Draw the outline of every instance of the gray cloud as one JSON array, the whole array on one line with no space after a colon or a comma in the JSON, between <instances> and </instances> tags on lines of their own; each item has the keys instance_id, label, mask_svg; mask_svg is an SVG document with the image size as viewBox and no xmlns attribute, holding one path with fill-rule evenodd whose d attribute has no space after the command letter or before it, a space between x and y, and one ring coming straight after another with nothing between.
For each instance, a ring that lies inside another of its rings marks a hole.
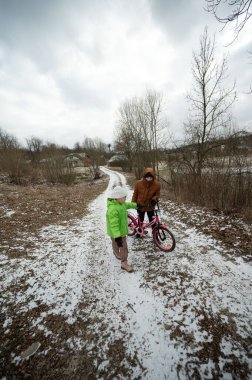
<instances>
[{"instance_id":1,"label":"gray cloud","mask_svg":"<svg viewBox=\"0 0 252 380\"><path fill-rule=\"evenodd\" d=\"M175 1L157 0L148 0L151 8L152 16L155 22L167 32L167 34L175 43L186 44L193 34L195 29L203 29L206 24L217 25L213 17L204 10L205 2L197 0L179 0Z\"/></svg>"},{"instance_id":2,"label":"gray cloud","mask_svg":"<svg viewBox=\"0 0 252 380\"><path fill-rule=\"evenodd\" d=\"M232 75L236 80L239 91L243 91L246 92L247 90L251 83L252 85L251 66L252 62L250 62L250 57L249 52L252 48L252 44L249 43L229 54L229 63L230 71Z\"/></svg>"},{"instance_id":3,"label":"gray cloud","mask_svg":"<svg viewBox=\"0 0 252 380\"><path fill-rule=\"evenodd\" d=\"M71 104L80 106L84 108L96 108L103 109L109 106L109 98L104 97L99 91L97 87L93 87L77 78L73 78L67 77L69 78L63 78L58 80L57 82L60 89L63 97L65 98L66 102L70 102Z\"/></svg>"},{"instance_id":4,"label":"gray cloud","mask_svg":"<svg viewBox=\"0 0 252 380\"><path fill-rule=\"evenodd\" d=\"M211 15L204 11L205 0L191 0L137 0L133 2L126 0L0 0L0 125L21 138L33 134L54 139L70 145L85 135L98 135L108 141L112 139L117 110L121 101L127 98L142 94L147 87L152 87L164 93L167 99L167 112L174 134L182 135L182 126L187 114L185 96L192 84L191 66L192 50L198 50L200 35L207 23L211 33L216 32L217 43L223 43L218 49L218 54L230 51L229 58L229 84L236 78L239 96L235 109L237 120L248 125L251 121L250 97L244 93L252 82L250 73L251 67L247 59L250 40L239 45L244 36L229 49L224 47L220 27Z\"/></svg>"},{"instance_id":5,"label":"gray cloud","mask_svg":"<svg viewBox=\"0 0 252 380\"><path fill-rule=\"evenodd\" d=\"M85 49L89 56L96 62L101 58L101 53L98 40L100 36L98 35L92 46L85 47L78 39L78 34L86 20L94 19L97 5L97 0L91 2L78 0L73 3L63 0L41 0L7 0L0 0L0 40L2 45L6 49L17 51L26 57L28 57L38 65L42 71L52 70L60 65L60 59L57 52L66 45L79 45L80 48ZM103 7L100 7L100 13Z\"/></svg>"}]
</instances>

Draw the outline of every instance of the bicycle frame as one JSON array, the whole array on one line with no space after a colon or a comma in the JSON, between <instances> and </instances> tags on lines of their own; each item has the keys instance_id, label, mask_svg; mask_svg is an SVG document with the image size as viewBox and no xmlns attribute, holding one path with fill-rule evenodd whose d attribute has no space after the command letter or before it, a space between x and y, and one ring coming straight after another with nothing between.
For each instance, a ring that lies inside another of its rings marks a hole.
<instances>
[{"instance_id":1,"label":"bicycle frame","mask_svg":"<svg viewBox=\"0 0 252 380\"><path fill-rule=\"evenodd\" d=\"M128 227L131 229L127 235L132 236L136 234L139 236L143 236L146 232L146 228L152 227L152 237L155 244L159 249L167 253L172 251L175 249L176 243L173 233L168 229L168 227L162 224L158 214L159 208L159 204L157 204L157 208L154 208L155 217L151 221L147 222L141 221L138 213L137 217L136 217L129 213L128 216Z\"/></svg>"},{"instance_id":2,"label":"bicycle frame","mask_svg":"<svg viewBox=\"0 0 252 380\"><path fill-rule=\"evenodd\" d=\"M140 218L139 213L136 218L134 217L136 224L135 230L138 235L143 236L145 233L145 229L155 226L153 229L153 230L158 227L161 223L159 216L158 215L159 207L158 205L158 209L154 209L155 215L152 221L146 222L140 220Z\"/></svg>"},{"instance_id":3,"label":"bicycle frame","mask_svg":"<svg viewBox=\"0 0 252 380\"><path fill-rule=\"evenodd\" d=\"M131 229L128 233L129 236L132 236L136 234L139 236L143 236L148 231L144 231L149 227L152 227L152 237L155 244L159 249L167 253L172 251L175 249L176 243L173 233L168 229L168 227L162 224L158 214L159 209L159 205L157 203L157 208L154 208L155 217L151 221L147 222L141 221L138 213L137 217L136 217L129 213L128 216L128 227Z\"/></svg>"}]
</instances>

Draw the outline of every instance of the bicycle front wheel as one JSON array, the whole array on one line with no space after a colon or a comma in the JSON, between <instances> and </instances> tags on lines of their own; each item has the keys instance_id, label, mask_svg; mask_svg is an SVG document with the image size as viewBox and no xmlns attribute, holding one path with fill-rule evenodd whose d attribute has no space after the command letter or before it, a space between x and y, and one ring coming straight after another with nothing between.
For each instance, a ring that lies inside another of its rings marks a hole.
<instances>
[{"instance_id":1,"label":"bicycle front wheel","mask_svg":"<svg viewBox=\"0 0 252 380\"><path fill-rule=\"evenodd\" d=\"M128 214L128 236L132 236L134 235L136 231L135 230L137 223L135 218L130 214Z\"/></svg>"},{"instance_id":2,"label":"bicycle front wheel","mask_svg":"<svg viewBox=\"0 0 252 380\"><path fill-rule=\"evenodd\" d=\"M172 233L167 227L163 226L160 226L153 230L153 239L155 244L156 244L159 249L165 252L170 252L174 250L176 244L175 239Z\"/></svg>"}]
</instances>

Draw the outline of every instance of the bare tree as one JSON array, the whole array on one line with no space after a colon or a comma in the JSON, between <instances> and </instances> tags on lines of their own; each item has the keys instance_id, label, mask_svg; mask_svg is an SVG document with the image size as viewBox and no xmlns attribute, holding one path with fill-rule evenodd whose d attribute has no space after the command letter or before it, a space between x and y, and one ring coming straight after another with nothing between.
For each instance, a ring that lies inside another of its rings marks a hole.
<instances>
[{"instance_id":1,"label":"bare tree","mask_svg":"<svg viewBox=\"0 0 252 380\"><path fill-rule=\"evenodd\" d=\"M144 111L147 117L147 128L143 129L148 132L146 134L146 139L149 143L150 150L152 158L152 166L158 171L159 153L159 149L158 149L161 145L162 140L164 136L163 132L164 126L163 121L161 117L162 107L162 95L154 90L148 90L145 96L144 101Z\"/></svg>"},{"instance_id":2,"label":"bare tree","mask_svg":"<svg viewBox=\"0 0 252 380\"><path fill-rule=\"evenodd\" d=\"M0 128L0 172L8 175L14 183L19 184L23 176L27 174L27 169L24 164L25 160L25 152L20 146L16 138L12 135L6 132Z\"/></svg>"},{"instance_id":3,"label":"bare tree","mask_svg":"<svg viewBox=\"0 0 252 380\"><path fill-rule=\"evenodd\" d=\"M137 110L137 99L133 98L132 100L126 101L120 106L119 111L119 115L116 128L116 137L115 146L116 150L120 152L125 154L128 159L130 167L134 162L135 173L137 177L140 176L139 167L142 167L142 162L144 159L143 153L145 149L143 140L140 133L141 127L141 123L138 122L138 118L139 114Z\"/></svg>"},{"instance_id":4,"label":"bare tree","mask_svg":"<svg viewBox=\"0 0 252 380\"><path fill-rule=\"evenodd\" d=\"M95 146L95 148L100 155L104 155L107 151L107 144L102 141L104 140L100 139L102 138L96 137L93 139Z\"/></svg>"},{"instance_id":5,"label":"bare tree","mask_svg":"<svg viewBox=\"0 0 252 380\"><path fill-rule=\"evenodd\" d=\"M136 177L140 177L142 175L143 167L147 165L152 165L158 171L158 163L159 159L158 154L158 149L160 145L164 141L163 137L164 133L164 126L162 123L162 98L161 94L153 90L148 90L144 96L126 101L120 106L116 134L116 149L126 155L129 161L129 165L134 168Z\"/></svg>"},{"instance_id":6,"label":"bare tree","mask_svg":"<svg viewBox=\"0 0 252 380\"><path fill-rule=\"evenodd\" d=\"M88 137L85 137L83 142L82 144L82 148L88 155L91 151L92 153L95 149L95 144L92 138Z\"/></svg>"},{"instance_id":7,"label":"bare tree","mask_svg":"<svg viewBox=\"0 0 252 380\"><path fill-rule=\"evenodd\" d=\"M0 150L4 150L4 151L12 149L15 149L19 147L19 144L16 138L10 134L6 132L1 128L0 129Z\"/></svg>"},{"instance_id":8,"label":"bare tree","mask_svg":"<svg viewBox=\"0 0 252 380\"><path fill-rule=\"evenodd\" d=\"M100 177L100 173L99 166L105 164L105 156L107 148L107 146L101 139L97 137L93 139L89 137L85 137L82 145L82 149L90 158L90 165L89 167L90 173L93 179L97 179Z\"/></svg>"},{"instance_id":9,"label":"bare tree","mask_svg":"<svg viewBox=\"0 0 252 380\"><path fill-rule=\"evenodd\" d=\"M235 33L233 41L231 43L238 38L238 36L241 31L245 26L252 15L251 9L252 7L252 0L205 0L207 3L207 11L213 14L216 19L221 23L224 24L223 29L224 29L226 25L230 24L234 25L234 31ZM250 85L250 91L247 93L252 93L252 89ZM251 57L252 53L250 50L249 54Z\"/></svg>"},{"instance_id":10,"label":"bare tree","mask_svg":"<svg viewBox=\"0 0 252 380\"><path fill-rule=\"evenodd\" d=\"M102 155L106 153L107 151L107 144L106 144L98 137L93 138L87 137L85 137L83 143L81 147L82 150L89 155Z\"/></svg>"},{"instance_id":11,"label":"bare tree","mask_svg":"<svg viewBox=\"0 0 252 380\"><path fill-rule=\"evenodd\" d=\"M207 4L207 11L213 14L220 23L224 24L223 30L228 23L234 25L234 33L235 31L234 39L230 43L237 39L239 34L246 24L252 15L251 8L252 10L252 0L206 0ZM249 90L245 93L250 94L252 93L252 88L251 84ZM252 53L250 50L249 53L251 59Z\"/></svg>"},{"instance_id":12,"label":"bare tree","mask_svg":"<svg viewBox=\"0 0 252 380\"><path fill-rule=\"evenodd\" d=\"M74 148L73 148L75 152L81 152L81 146L79 142L77 142L74 144Z\"/></svg>"},{"instance_id":13,"label":"bare tree","mask_svg":"<svg viewBox=\"0 0 252 380\"><path fill-rule=\"evenodd\" d=\"M200 41L200 49L198 53L193 52L193 60L192 69L194 80L194 86L192 91L188 96L188 100L191 106L189 119L185 126L186 135L188 144L192 144L195 157L194 160L190 159L195 174L201 175L203 165L207 157L213 146L213 141L228 125L230 121L230 116L229 111L236 97L235 89L235 83L229 90L222 87L227 70L227 59L223 58L220 63L216 63L215 52L215 40L211 41L206 27Z\"/></svg>"},{"instance_id":14,"label":"bare tree","mask_svg":"<svg viewBox=\"0 0 252 380\"><path fill-rule=\"evenodd\" d=\"M207 4L207 11L213 14L219 22L224 24L224 26L230 23L235 23L235 32L237 37L241 30L242 30L252 14L251 11L252 0L206 0ZM224 10L224 15L223 13Z\"/></svg>"},{"instance_id":15,"label":"bare tree","mask_svg":"<svg viewBox=\"0 0 252 380\"><path fill-rule=\"evenodd\" d=\"M39 138L34 136L31 137L26 139L27 146L31 157L32 162L34 163L38 161L42 146L43 141Z\"/></svg>"}]
</instances>

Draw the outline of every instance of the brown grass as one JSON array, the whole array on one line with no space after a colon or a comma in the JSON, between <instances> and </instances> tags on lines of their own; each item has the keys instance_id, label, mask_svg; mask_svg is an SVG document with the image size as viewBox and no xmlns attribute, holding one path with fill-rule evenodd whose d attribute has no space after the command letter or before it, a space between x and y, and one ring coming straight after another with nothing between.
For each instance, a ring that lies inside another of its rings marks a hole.
<instances>
[{"instance_id":1,"label":"brown grass","mask_svg":"<svg viewBox=\"0 0 252 380\"><path fill-rule=\"evenodd\" d=\"M83 217L86 213L89 202L106 189L108 180L105 176L101 179L93 182L84 182L74 185L69 186L57 184L54 185L42 184L22 186L18 185L2 183L0 185L0 199L1 241L0 245L3 253L15 256L15 245L24 246L24 251L30 247L32 243L26 239L27 234L36 234L40 228L47 225L61 222ZM11 216L7 216L8 210L14 212Z\"/></svg>"}]
</instances>

